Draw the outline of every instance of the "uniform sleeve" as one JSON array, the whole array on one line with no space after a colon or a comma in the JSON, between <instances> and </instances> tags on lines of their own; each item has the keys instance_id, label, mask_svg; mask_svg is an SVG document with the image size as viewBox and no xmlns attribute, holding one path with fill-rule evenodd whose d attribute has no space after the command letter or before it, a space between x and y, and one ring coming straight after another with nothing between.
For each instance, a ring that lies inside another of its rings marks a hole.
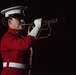
<instances>
[{"instance_id":1,"label":"uniform sleeve","mask_svg":"<svg viewBox=\"0 0 76 75\"><path fill-rule=\"evenodd\" d=\"M34 41L35 39L35 37L31 36L27 36L23 38L18 38L11 35L7 36L6 35L3 39L2 43L7 47L12 50L17 50L22 51L27 50Z\"/></svg>"}]
</instances>

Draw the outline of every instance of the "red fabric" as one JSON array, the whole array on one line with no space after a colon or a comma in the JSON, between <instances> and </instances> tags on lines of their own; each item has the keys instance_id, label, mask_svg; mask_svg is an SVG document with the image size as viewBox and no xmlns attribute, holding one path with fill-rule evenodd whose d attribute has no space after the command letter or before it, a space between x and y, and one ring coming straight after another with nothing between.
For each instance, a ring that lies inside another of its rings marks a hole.
<instances>
[{"instance_id":1,"label":"red fabric","mask_svg":"<svg viewBox=\"0 0 76 75\"><path fill-rule=\"evenodd\" d=\"M11 29L9 29L8 32L6 32L1 41L1 52L3 60L3 62L5 62L9 60L9 62L13 62L25 64L29 64L30 62L29 63L30 57L30 52L29 48L34 41L35 39L35 37L31 36L27 36L23 38L19 36L21 35L20 34L19 31ZM26 70L14 68L5 67L7 68L4 68L1 75L28 75Z\"/></svg>"}]
</instances>

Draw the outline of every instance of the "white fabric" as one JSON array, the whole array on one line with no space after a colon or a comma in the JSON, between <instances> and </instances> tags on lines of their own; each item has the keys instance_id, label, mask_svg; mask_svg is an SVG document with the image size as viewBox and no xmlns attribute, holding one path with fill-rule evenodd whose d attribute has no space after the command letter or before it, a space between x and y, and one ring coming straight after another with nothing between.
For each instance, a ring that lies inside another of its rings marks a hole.
<instances>
[{"instance_id":1,"label":"white fabric","mask_svg":"<svg viewBox=\"0 0 76 75\"><path fill-rule=\"evenodd\" d=\"M9 62L8 68L9 67L20 68L25 69L26 68L26 64L17 63L13 62ZM7 62L3 62L3 67L7 67Z\"/></svg>"},{"instance_id":2,"label":"white fabric","mask_svg":"<svg viewBox=\"0 0 76 75\"><path fill-rule=\"evenodd\" d=\"M36 25L39 29L41 27L42 19L42 18L38 19L35 19L34 21L35 27Z\"/></svg>"},{"instance_id":3,"label":"white fabric","mask_svg":"<svg viewBox=\"0 0 76 75\"><path fill-rule=\"evenodd\" d=\"M41 23L42 19L35 19L34 22L35 26L28 35L30 35L36 37L37 37L37 35L41 27Z\"/></svg>"},{"instance_id":4,"label":"white fabric","mask_svg":"<svg viewBox=\"0 0 76 75\"><path fill-rule=\"evenodd\" d=\"M40 28L36 27L34 27L30 33L27 35L30 35L36 37L38 33Z\"/></svg>"}]
</instances>

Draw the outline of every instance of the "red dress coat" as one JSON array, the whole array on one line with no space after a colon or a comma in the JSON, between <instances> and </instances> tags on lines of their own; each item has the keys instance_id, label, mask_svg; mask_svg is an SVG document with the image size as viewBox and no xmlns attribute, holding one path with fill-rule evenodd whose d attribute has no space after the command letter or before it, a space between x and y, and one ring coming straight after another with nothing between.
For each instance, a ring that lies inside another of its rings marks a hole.
<instances>
[{"instance_id":1,"label":"red dress coat","mask_svg":"<svg viewBox=\"0 0 76 75\"><path fill-rule=\"evenodd\" d=\"M8 29L8 30L3 37L1 41L1 52L3 60L3 62L7 62L7 67L4 67L2 71L1 75L28 75L28 69L24 69L11 67L8 67L9 63L12 62L24 64L29 64L30 63L29 59L30 61L30 50L29 49L32 43L34 42L35 38L36 37L31 36L27 36L23 38L19 36L21 35L20 34L19 31L11 29Z\"/></svg>"}]
</instances>

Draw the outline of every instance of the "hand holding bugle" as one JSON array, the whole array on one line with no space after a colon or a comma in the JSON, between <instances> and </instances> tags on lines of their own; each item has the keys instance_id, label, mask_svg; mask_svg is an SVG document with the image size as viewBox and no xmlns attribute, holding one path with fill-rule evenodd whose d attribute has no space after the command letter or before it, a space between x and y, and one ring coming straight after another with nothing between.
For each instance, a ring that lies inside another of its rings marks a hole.
<instances>
[{"instance_id":1,"label":"hand holding bugle","mask_svg":"<svg viewBox=\"0 0 76 75\"><path fill-rule=\"evenodd\" d=\"M58 19L50 19L52 20L48 20L42 21L42 28L40 30L42 31L40 33L44 31L48 32L48 34L44 36L39 36L38 40L39 39L49 38L48 37L50 36L52 28L52 25L58 24ZM28 29L28 33L32 30L35 25L33 21L33 23L24 24L29 26ZM46 34L46 33L45 32L45 34ZM40 34L39 33L39 35L40 35Z\"/></svg>"}]
</instances>

